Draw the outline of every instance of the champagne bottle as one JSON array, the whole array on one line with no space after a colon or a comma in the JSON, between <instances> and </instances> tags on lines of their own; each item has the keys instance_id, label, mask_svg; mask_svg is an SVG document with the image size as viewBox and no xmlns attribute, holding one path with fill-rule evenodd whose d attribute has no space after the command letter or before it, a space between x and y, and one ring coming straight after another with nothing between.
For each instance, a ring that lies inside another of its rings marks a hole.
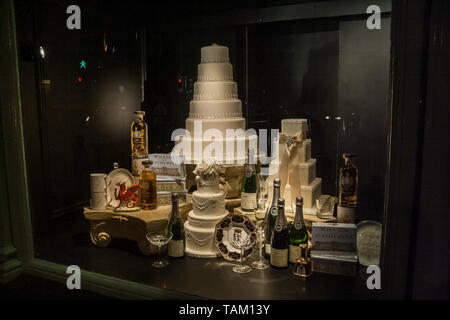
<instances>
[{"instance_id":1,"label":"champagne bottle","mask_svg":"<svg viewBox=\"0 0 450 320\"><path fill-rule=\"evenodd\" d=\"M243 211L254 211L257 207L257 202L258 180L256 175L256 171L254 163L254 153L252 148L249 151L247 164L245 166L245 174L242 181L241 194L241 207Z\"/></svg>"},{"instance_id":2,"label":"champagne bottle","mask_svg":"<svg viewBox=\"0 0 450 320\"><path fill-rule=\"evenodd\" d=\"M278 210L277 219L274 227L272 240L271 244L271 248L270 263L272 267L277 268L283 269L288 267L289 241L289 234L286 217L284 212L285 200L281 198L278 201Z\"/></svg>"},{"instance_id":3,"label":"champagne bottle","mask_svg":"<svg viewBox=\"0 0 450 320\"><path fill-rule=\"evenodd\" d=\"M303 212L303 198L300 196L296 198L296 211L293 223L290 227L289 234L289 239L290 243L289 248L289 262L296 263L301 257L301 251L300 244L308 244L308 235L306 227L304 223Z\"/></svg>"},{"instance_id":4,"label":"champagne bottle","mask_svg":"<svg viewBox=\"0 0 450 320\"><path fill-rule=\"evenodd\" d=\"M168 229L168 233L173 235L168 245L168 255L171 257L184 257L184 241L185 237L184 226L181 220L178 207L179 201L179 197L177 193L172 193L172 213L171 218L169 222Z\"/></svg>"},{"instance_id":5,"label":"champagne bottle","mask_svg":"<svg viewBox=\"0 0 450 320\"><path fill-rule=\"evenodd\" d=\"M277 220L278 208L278 200L280 197L280 183L281 185L280 179L277 178L273 180L273 199L271 205L267 210L264 223L265 227L265 254L266 258L269 258L271 251L271 241L276 220Z\"/></svg>"}]
</instances>

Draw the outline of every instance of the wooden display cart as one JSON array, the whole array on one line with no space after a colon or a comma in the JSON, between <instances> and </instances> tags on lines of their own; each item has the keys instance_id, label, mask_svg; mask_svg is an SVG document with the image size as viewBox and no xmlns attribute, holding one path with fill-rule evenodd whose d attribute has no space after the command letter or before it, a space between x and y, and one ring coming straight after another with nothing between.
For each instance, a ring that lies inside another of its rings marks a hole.
<instances>
[{"instance_id":1,"label":"wooden display cart","mask_svg":"<svg viewBox=\"0 0 450 320\"><path fill-rule=\"evenodd\" d=\"M131 212L115 212L111 209L99 210L93 210L89 208L84 208L84 216L90 223L90 237L92 242L99 247L108 247L113 238L126 239L136 241L141 252L145 255L153 255L157 253L157 247L150 244L146 237L146 234L153 231L163 230L167 228L168 222L171 212L171 204L164 206L160 206L154 210L143 210ZM185 221L188 213L192 208L192 203L181 203L179 206L180 217Z\"/></svg>"},{"instance_id":2,"label":"wooden display cart","mask_svg":"<svg viewBox=\"0 0 450 320\"><path fill-rule=\"evenodd\" d=\"M145 255L153 255L157 253L157 247L150 244L146 238L146 234L153 231L163 230L167 228L168 222L171 212L171 205L160 205L156 210L142 210L131 212L115 212L111 209L99 210L93 210L89 208L84 208L84 216L90 223L90 237L93 244L99 247L108 247L113 238L126 239L136 241L141 252ZM188 214L192 209L192 202L180 203L179 208L180 215L184 223L187 220ZM233 209L240 206L240 198L236 199L225 199L225 207L229 212L233 212Z\"/></svg>"}]
</instances>

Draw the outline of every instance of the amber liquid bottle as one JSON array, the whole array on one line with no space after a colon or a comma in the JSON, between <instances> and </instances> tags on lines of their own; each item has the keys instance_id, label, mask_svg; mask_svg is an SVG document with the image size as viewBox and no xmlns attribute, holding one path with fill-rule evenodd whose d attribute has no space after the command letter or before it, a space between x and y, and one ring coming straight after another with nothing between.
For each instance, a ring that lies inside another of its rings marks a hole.
<instances>
[{"instance_id":1,"label":"amber liquid bottle","mask_svg":"<svg viewBox=\"0 0 450 320\"><path fill-rule=\"evenodd\" d=\"M148 160L142 162L145 167L141 173L140 178L139 184L140 200L140 204L141 208L145 210L156 209L157 207L157 194L156 175L150 168L153 162Z\"/></svg>"},{"instance_id":2,"label":"amber liquid bottle","mask_svg":"<svg viewBox=\"0 0 450 320\"><path fill-rule=\"evenodd\" d=\"M145 113L144 111L137 111L133 114L135 114L135 118L131 126L131 152L133 157L143 156L148 154L148 128L147 124L143 120Z\"/></svg>"},{"instance_id":3,"label":"amber liquid bottle","mask_svg":"<svg viewBox=\"0 0 450 320\"><path fill-rule=\"evenodd\" d=\"M344 207L348 207L353 208L357 206L357 200L358 178L358 170L356 166L352 163L352 159L356 157L352 154L344 154L343 157L345 159L345 163L343 168L341 168L339 179L339 206Z\"/></svg>"}]
</instances>

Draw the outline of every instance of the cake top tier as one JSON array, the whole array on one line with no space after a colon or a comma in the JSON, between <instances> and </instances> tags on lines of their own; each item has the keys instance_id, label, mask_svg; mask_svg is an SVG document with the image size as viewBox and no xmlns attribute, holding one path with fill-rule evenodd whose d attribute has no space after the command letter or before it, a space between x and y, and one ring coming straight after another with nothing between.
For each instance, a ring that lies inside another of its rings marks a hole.
<instances>
[{"instance_id":1,"label":"cake top tier","mask_svg":"<svg viewBox=\"0 0 450 320\"><path fill-rule=\"evenodd\" d=\"M228 47L222 46L215 44L210 45L212 46L206 46L201 48L201 63L212 63L229 62L229 51Z\"/></svg>"},{"instance_id":2,"label":"cake top tier","mask_svg":"<svg viewBox=\"0 0 450 320\"><path fill-rule=\"evenodd\" d=\"M307 128L307 119L283 119L281 122L281 129L282 133L293 136L301 132L303 134L306 136Z\"/></svg>"}]
</instances>

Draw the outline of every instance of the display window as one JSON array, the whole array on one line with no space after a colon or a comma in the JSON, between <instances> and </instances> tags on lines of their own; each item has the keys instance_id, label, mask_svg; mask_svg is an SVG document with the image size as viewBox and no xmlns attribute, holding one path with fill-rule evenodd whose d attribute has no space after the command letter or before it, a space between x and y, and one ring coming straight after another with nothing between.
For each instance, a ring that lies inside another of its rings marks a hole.
<instances>
[{"instance_id":1,"label":"display window","mask_svg":"<svg viewBox=\"0 0 450 320\"><path fill-rule=\"evenodd\" d=\"M436 142L446 109L432 108L448 100L438 84L439 66L448 62L443 57L448 39L442 36L440 47L435 39L444 34L443 13L449 4L437 1L416 5L383 1L300 1L236 2L170 1L166 3L103 1L4 1L1 16L12 28L2 34L1 41L13 39L0 64L11 80L2 95L3 170L5 197L4 222L9 225L7 247L14 248L12 275L24 272L65 282L71 271L81 270L81 285L106 296L144 298L262 299L266 300L418 298L448 296L448 281L428 280L429 291L417 273L425 269L424 259L441 272L437 257L420 244L433 232L440 235L426 246L445 251L449 243L441 239L443 226L426 227L425 198L433 193L427 177L435 172L424 164L435 150L426 141ZM442 197L434 196L435 205L445 212ZM424 125L434 120L434 128Z\"/></svg>"}]
</instances>

